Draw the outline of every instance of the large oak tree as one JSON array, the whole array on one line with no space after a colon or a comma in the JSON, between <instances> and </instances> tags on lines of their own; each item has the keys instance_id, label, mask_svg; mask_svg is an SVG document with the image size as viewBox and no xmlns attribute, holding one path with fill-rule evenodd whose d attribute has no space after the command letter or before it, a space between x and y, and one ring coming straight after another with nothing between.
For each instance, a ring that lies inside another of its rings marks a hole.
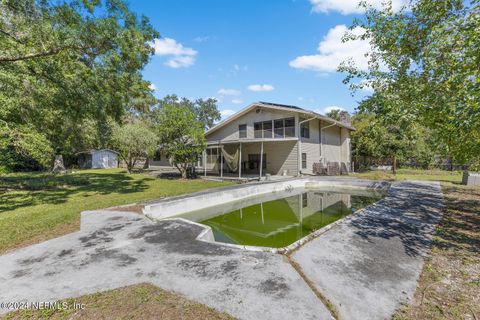
<instances>
[{"instance_id":1,"label":"large oak tree","mask_svg":"<svg viewBox=\"0 0 480 320\"><path fill-rule=\"evenodd\" d=\"M141 71L153 52L150 42L159 36L145 17L134 15L123 0L105 0L101 1L79 0L42 1L28 0L0 0L0 9L2 16L0 23L0 139L12 138L12 132L35 134L39 141L47 141L50 148L67 156L73 155L77 152L90 148L107 146L110 138L112 123L120 122L126 112L137 109L143 110L154 101L148 82L142 79ZM3 157L0 165L9 166L8 157ZM16 152L10 148L1 152ZM17 134L16 137L20 138L26 134Z\"/></svg>"}]
</instances>

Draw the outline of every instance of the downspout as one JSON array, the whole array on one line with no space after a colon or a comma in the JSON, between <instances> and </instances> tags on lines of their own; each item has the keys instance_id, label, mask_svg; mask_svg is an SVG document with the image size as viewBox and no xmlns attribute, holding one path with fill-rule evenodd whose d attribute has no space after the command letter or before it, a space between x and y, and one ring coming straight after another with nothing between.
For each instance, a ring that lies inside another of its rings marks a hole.
<instances>
[{"instance_id":1,"label":"downspout","mask_svg":"<svg viewBox=\"0 0 480 320\"><path fill-rule=\"evenodd\" d=\"M325 158L323 144L324 134L321 134L321 148L322 160L325 165ZM336 123L334 123L325 127L322 127L320 130L322 131L328 128L336 125Z\"/></svg>"},{"instance_id":2,"label":"downspout","mask_svg":"<svg viewBox=\"0 0 480 320\"><path fill-rule=\"evenodd\" d=\"M298 173L299 176L301 173L301 126L303 123L311 121L312 120L317 118L315 117L314 117L301 121L299 121L297 132L298 140L297 161Z\"/></svg>"}]
</instances>

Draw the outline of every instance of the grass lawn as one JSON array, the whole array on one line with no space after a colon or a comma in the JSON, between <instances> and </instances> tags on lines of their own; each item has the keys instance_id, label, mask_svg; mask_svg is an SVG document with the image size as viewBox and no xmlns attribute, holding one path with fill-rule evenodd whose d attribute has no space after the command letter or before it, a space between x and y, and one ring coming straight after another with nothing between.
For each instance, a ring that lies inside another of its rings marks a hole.
<instances>
[{"instance_id":1,"label":"grass lawn","mask_svg":"<svg viewBox=\"0 0 480 320\"><path fill-rule=\"evenodd\" d=\"M392 175L391 171L386 172L382 171L370 171L362 173L358 173L350 174L353 176L360 178L379 180L422 180L435 181L457 183L461 183L462 179L462 171L429 170L407 169L398 169L396 175Z\"/></svg>"},{"instance_id":2,"label":"grass lawn","mask_svg":"<svg viewBox=\"0 0 480 320\"><path fill-rule=\"evenodd\" d=\"M461 180L461 172L406 170L401 169L396 177L389 173L377 172L370 172L354 174L354 176L371 179L406 180L434 180L441 181L445 202L444 215L437 228L433 240L431 248L418 283L413 301L409 304L402 306L392 318L396 320L417 319L469 319L476 320L480 319L480 188L463 186L459 184Z\"/></svg>"},{"instance_id":3,"label":"grass lawn","mask_svg":"<svg viewBox=\"0 0 480 320\"><path fill-rule=\"evenodd\" d=\"M215 320L220 320L235 319L225 313L221 313L204 305L190 301L179 295L170 293L149 284L139 284L118 289L106 291L84 296L78 298L62 300L66 304L64 309L26 310L12 312L6 315L5 319L164 319L181 320L185 319L200 320L208 319ZM77 311L71 306L75 305L84 305L83 309L77 308Z\"/></svg>"},{"instance_id":4,"label":"grass lawn","mask_svg":"<svg viewBox=\"0 0 480 320\"><path fill-rule=\"evenodd\" d=\"M49 239L78 230L80 221L80 211L98 209L152 199L188 193L198 191L203 189L229 185L229 182L216 182L200 180L159 179L145 174L128 174L124 169L110 169L106 170L82 170L62 175L54 175L42 173L19 173L4 175L0 175L0 254L12 249Z\"/></svg>"}]
</instances>

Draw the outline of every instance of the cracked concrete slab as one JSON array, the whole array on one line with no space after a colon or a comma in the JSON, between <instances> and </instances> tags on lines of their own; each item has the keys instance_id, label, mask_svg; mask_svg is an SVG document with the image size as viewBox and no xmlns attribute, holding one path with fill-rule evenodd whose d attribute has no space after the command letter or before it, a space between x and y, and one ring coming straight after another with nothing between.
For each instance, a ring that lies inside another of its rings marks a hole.
<instances>
[{"instance_id":1,"label":"cracked concrete slab","mask_svg":"<svg viewBox=\"0 0 480 320\"><path fill-rule=\"evenodd\" d=\"M82 212L80 231L0 256L0 302L42 302L77 296L139 283L147 282L178 293L241 319L331 319L331 315L283 256L266 252L252 252L194 240L204 228L184 221L174 220L155 222L134 213L109 211ZM3 309L0 313L8 311Z\"/></svg>"},{"instance_id":2,"label":"cracked concrete slab","mask_svg":"<svg viewBox=\"0 0 480 320\"><path fill-rule=\"evenodd\" d=\"M398 306L413 296L435 226L440 219L443 206L443 197L439 182L417 182L409 181L393 183L387 197L359 214L345 220L322 235L308 243L295 252L292 257L302 268L305 274L335 307L341 319L389 319Z\"/></svg>"},{"instance_id":3,"label":"cracked concrete slab","mask_svg":"<svg viewBox=\"0 0 480 320\"><path fill-rule=\"evenodd\" d=\"M155 222L134 213L102 210L82 213L80 231L0 256L0 301L18 302L22 301L39 302L68 298L138 283L147 282L178 293L242 319L332 319L331 314L301 277L282 255L266 252L256 252L195 240L205 228L180 220L166 220ZM292 257L301 267L308 278L333 304L343 319L388 319L399 304L412 296L435 225L440 217L443 201L439 183L403 182L393 184L386 198L361 213L343 221L296 251Z\"/></svg>"}]
</instances>

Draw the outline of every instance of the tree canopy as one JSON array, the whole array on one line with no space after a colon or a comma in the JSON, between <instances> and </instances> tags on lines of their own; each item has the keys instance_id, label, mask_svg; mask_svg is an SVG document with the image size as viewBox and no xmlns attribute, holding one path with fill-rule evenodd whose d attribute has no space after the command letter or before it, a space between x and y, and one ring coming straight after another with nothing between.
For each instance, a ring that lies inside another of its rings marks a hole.
<instances>
[{"instance_id":1,"label":"tree canopy","mask_svg":"<svg viewBox=\"0 0 480 320\"><path fill-rule=\"evenodd\" d=\"M429 133L435 136L440 144L445 146L445 153L460 163L480 163L480 43L478 39L480 32L480 1L444 0L421 0L409 2L409 7L394 13L389 6L377 11L363 3L367 10L365 18L357 20L352 27L361 26L366 31L360 38L370 42L373 49L369 54L369 70L361 70L346 62L339 69L348 73L345 82L350 84L354 90L366 84L374 88L374 94L361 104L359 110L371 112L390 123L399 122L406 122L424 126L429 129ZM348 34L345 41L356 37Z\"/></svg>"},{"instance_id":2,"label":"tree canopy","mask_svg":"<svg viewBox=\"0 0 480 320\"><path fill-rule=\"evenodd\" d=\"M119 152L119 156L126 164L128 172L132 172L132 170L138 162L139 160L143 160L153 155L154 152L158 144L158 140L153 129L147 126L145 122L136 119L131 122L123 125L114 125L112 132L112 140L115 150Z\"/></svg>"},{"instance_id":3,"label":"tree canopy","mask_svg":"<svg viewBox=\"0 0 480 320\"><path fill-rule=\"evenodd\" d=\"M2 16L0 23L0 82L2 86L0 93L0 122L6 122L9 126L3 126L1 137L12 136L13 132L35 134L52 149L67 156L93 147L106 147L110 140L112 123L121 121L127 111L144 110L155 102L148 82L142 79L141 71L153 52L150 42L159 36L145 17L135 15L122 0L87 1L81 0L42 1L28 0L1 0L0 5Z\"/></svg>"},{"instance_id":4,"label":"tree canopy","mask_svg":"<svg viewBox=\"0 0 480 320\"><path fill-rule=\"evenodd\" d=\"M391 163L393 173L397 168L397 162L413 164L420 167L427 169L435 163L435 154L438 154L438 145L428 129L421 125L408 123L387 123L384 118L368 112L362 112L355 114L352 118L352 123L356 130L351 133L352 137L352 155L359 166L368 165Z\"/></svg>"},{"instance_id":5,"label":"tree canopy","mask_svg":"<svg viewBox=\"0 0 480 320\"><path fill-rule=\"evenodd\" d=\"M188 169L192 164L196 163L200 155L206 146L205 142L204 129L206 125L205 118L205 114L200 113L195 111L196 104L185 98L180 99L175 96L168 96L161 100L157 108L153 110L152 115L157 127L157 131L160 139L160 147L167 157L171 159L173 163L182 175L182 178L186 178ZM218 111L215 104L212 108L214 116ZM198 103L196 107L202 109ZM211 116L206 117L211 119Z\"/></svg>"}]
</instances>

